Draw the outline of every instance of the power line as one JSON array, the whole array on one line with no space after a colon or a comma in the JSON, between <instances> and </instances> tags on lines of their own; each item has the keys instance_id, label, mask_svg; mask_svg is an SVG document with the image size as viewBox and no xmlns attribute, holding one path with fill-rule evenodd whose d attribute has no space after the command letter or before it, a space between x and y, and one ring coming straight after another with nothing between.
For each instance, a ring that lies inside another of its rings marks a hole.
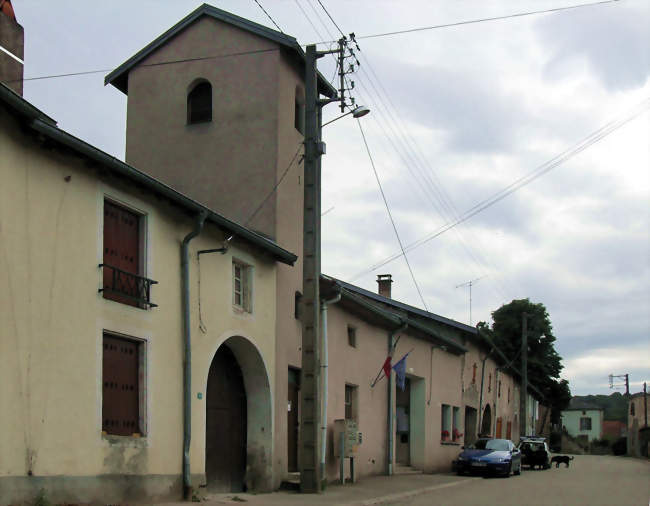
<instances>
[{"instance_id":1,"label":"power line","mask_svg":"<svg viewBox=\"0 0 650 506\"><path fill-rule=\"evenodd\" d=\"M410 264L398 232L393 218L376 169L361 123L358 119L357 123L359 127L373 171L379 187L381 195L393 228L395 234L408 268L421 300L426 310L429 311L428 307L425 301Z\"/></svg>"},{"instance_id":2,"label":"power line","mask_svg":"<svg viewBox=\"0 0 650 506\"><path fill-rule=\"evenodd\" d=\"M254 54L258 54L271 52L280 50L277 48L268 48L266 49L254 50L201 57L172 60L147 64L140 64L139 67L152 67L172 64L196 61L233 57ZM64 77L85 75L90 74L109 72L115 69L113 68L109 68L107 69L101 69L86 71L58 74L41 76L2 81L6 83L21 81L30 81Z\"/></svg>"},{"instance_id":3,"label":"power line","mask_svg":"<svg viewBox=\"0 0 650 506\"><path fill-rule=\"evenodd\" d=\"M484 22L494 21L514 18L575 9L583 7L587 7L617 2L622 0L602 0L602 1L548 9L518 13L508 15L483 18L429 26L401 30L368 35L356 36L357 40L383 37L416 32L473 24ZM318 43L329 43L333 41L322 41Z\"/></svg>"},{"instance_id":4,"label":"power line","mask_svg":"<svg viewBox=\"0 0 650 506\"><path fill-rule=\"evenodd\" d=\"M277 23L275 21L265 9L258 0L253 0L260 8L269 19L281 33L284 33Z\"/></svg>"},{"instance_id":5,"label":"power line","mask_svg":"<svg viewBox=\"0 0 650 506\"><path fill-rule=\"evenodd\" d=\"M290 169L293 165L300 152L304 142L300 142L297 150L296 151L287 167L285 169L281 176L274 186L267 195L260 203L244 224L246 228L249 224L258 213L261 210L268 200L275 192L284 179Z\"/></svg>"},{"instance_id":6,"label":"power line","mask_svg":"<svg viewBox=\"0 0 650 506\"><path fill-rule=\"evenodd\" d=\"M341 35L341 36L345 38L345 35L338 25L334 20L326 8L321 0L317 0L320 5L326 14L334 25L338 30Z\"/></svg>"},{"instance_id":7,"label":"power line","mask_svg":"<svg viewBox=\"0 0 650 506\"><path fill-rule=\"evenodd\" d=\"M518 179L503 189L477 204L468 210L456 220L441 227L437 230L428 235L423 237L407 246L404 250L409 251L422 245L441 235L445 232L462 223L508 196L586 149L637 117L650 107L650 98L640 103L631 113L618 120L611 121L585 138L581 141L535 169L528 174ZM354 276L352 280L383 266L405 254L401 251L379 262L368 269Z\"/></svg>"}]
</instances>

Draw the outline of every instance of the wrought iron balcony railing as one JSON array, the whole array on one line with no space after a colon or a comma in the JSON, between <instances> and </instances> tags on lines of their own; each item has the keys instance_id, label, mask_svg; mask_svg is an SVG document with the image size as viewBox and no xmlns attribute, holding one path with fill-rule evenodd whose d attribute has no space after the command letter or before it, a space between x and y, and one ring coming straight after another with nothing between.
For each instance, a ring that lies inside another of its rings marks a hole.
<instances>
[{"instance_id":1,"label":"wrought iron balcony railing","mask_svg":"<svg viewBox=\"0 0 650 506\"><path fill-rule=\"evenodd\" d=\"M151 285L159 283L158 282L120 269L103 263L98 266L104 270L103 285L98 291L104 293L104 297L128 304L144 308L157 307L157 305L151 302Z\"/></svg>"}]
</instances>

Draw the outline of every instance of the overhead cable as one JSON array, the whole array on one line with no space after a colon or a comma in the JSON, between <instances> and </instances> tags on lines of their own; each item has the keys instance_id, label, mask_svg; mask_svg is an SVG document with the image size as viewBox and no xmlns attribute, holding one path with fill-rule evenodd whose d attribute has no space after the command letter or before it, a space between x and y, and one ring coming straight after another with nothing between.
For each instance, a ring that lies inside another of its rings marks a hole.
<instances>
[{"instance_id":1,"label":"overhead cable","mask_svg":"<svg viewBox=\"0 0 650 506\"><path fill-rule=\"evenodd\" d=\"M604 138L627 123L631 121L650 108L650 97L639 104L632 112L620 119L612 121L594 132L575 145L553 158L494 194L466 211L456 220L441 227L435 231L406 246L405 251L410 251L430 241L456 226L464 222L540 177ZM399 252L375 264L367 270L359 273L350 280L355 279L387 264L403 255L403 252Z\"/></svg>"},{"instance_id":2,"label":"overhead cable","mask_svg":"<svg viewBox=\"0 0 650 506\"><path fill-rule=\"evenodd\" d=\"M357 118L357 121L369 159L384 203L393 229L402 252L404 258L413 281L421 300L426 310L429 311L428 307L415 277L402 242L398 232L389 206L379 178L364 132L360 121Z\"/></svg>"},{"instance_id":3,"label":"overhead cable","mask_svg":"<svg viewBox=\"0 0 650 506\"><path fill-rule=\"evenodd\" d=\"M357 40L384 37L430 30L444 28L501 20L540 14L556 12L611 3L619 2L622 0L604 0L596 2L587 3L568 6L541 10L518 13L507 15L476 19L436 25L407 29L367 35L361 35L356 37ZM329 43L333 41L322 41L318 43Z\"/></svg>"},{"instance_id":4,"label":"overhead cable","mask_svg":"<svg viewBox=\"0 0 650 506\"><path fill-rule=\"evenodd\" d=\"M284 33L277 23L275 21L261 4L258 0L253 0L260 8L269 19L281 33L285 34Z\"/></svg>"},{"instance_id":5,"label":"overhead cable","mask_svg":"<svg viewBox=\"0 0 650 506\"><path fill-rule=\"evenodd\" d=\"M152 67L180 63L213 59L217 59L254 54L258 54L279 51L279 48L267 48L265 49L255 50L215 55L203 57L189 58L174 60L170 60L159 62L144 64L139 64L139 67ZM3 82L7 83L19 81L31 81L65 77L76 76L100 73L111 72L115 68L109 68L107 69L101 69L85 71L30 77L19 79L8 80Z\"/></svg>"}]
</instances>

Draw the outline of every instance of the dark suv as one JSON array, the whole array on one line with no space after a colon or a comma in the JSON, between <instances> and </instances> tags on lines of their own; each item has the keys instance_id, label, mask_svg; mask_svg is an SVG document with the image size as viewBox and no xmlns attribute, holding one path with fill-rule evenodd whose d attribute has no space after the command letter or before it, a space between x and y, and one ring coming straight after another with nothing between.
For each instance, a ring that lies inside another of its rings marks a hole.
<instances>
[{"instance_id":1,"label":"dark suv","mask_svg":"<svg viewBox=\"0 0 650 506\"><path fill-rule=\"evenodd\" d=\"M519 450L521 451L522 459L522 465L528 466L533 470L537 465L542 469L549 469L551 456L548 446L544 437L522 437L519 444Z\"/></svg>"}]
</instances>

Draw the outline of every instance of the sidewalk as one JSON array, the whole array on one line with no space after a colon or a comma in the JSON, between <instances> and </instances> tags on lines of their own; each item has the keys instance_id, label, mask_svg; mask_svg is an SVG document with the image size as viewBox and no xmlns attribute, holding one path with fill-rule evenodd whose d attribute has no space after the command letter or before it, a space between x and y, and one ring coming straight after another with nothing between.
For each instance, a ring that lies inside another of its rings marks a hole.
<instances>
[{"instance_id":1,"label":"sidewalk","mask_svg":"<svg viewBox=\"0 0 650 506\"><path fill-rule=\"evenodd\" d=\"M459 477L454 474L424 474L365 477L355 484L337 485L329 485L324 493L318 494L302 494L290 491L281 491L265 494L235 493L223 494L211 494L201 503L206 505L229 504L248 504L256 506L263 506L300 505L307 504L317 506L341 505L350 506L367 506L398 501L437 489L460 486L465 482L472 481L480 478ZM189 503L167 503L167 506L185 506Z\"/></svg>"}]
</instances>

